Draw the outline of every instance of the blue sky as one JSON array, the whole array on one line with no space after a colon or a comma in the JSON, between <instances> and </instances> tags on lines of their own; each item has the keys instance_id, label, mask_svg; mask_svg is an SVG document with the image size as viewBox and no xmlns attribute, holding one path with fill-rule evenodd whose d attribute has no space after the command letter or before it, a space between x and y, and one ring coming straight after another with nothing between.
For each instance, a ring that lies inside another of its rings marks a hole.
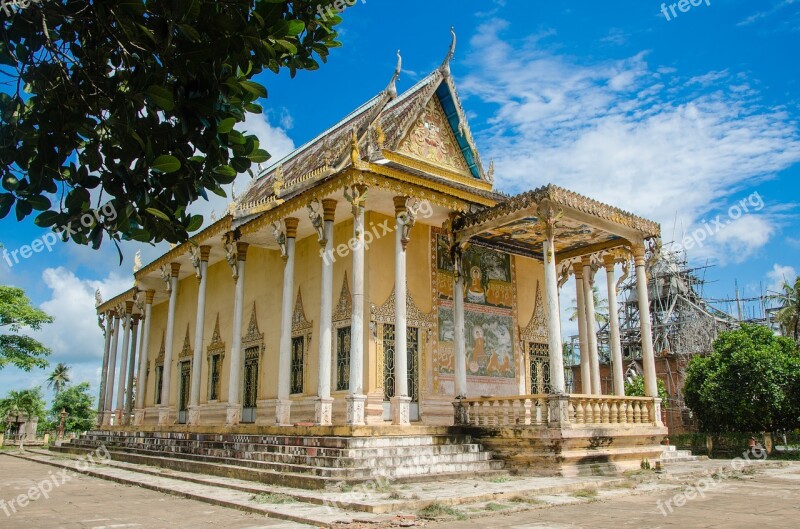
<instances>
[{"instance_id":1,"label":"blue sky","mask_svg":"<svg viewBox=\"0 0 800 529\"><path fill-rule=\"evenodd\" d=\"M342 45L319 71L290 76L266 74L259 79L269 89L265 115L249 118L246 125L277 158L308 140L385 87L393 73L397 48L402 51L404 69L399 84L401 92L439 65L449 48L449 26L457 28L458 46L452 70L484 162L495 159L497 187L511 194L552 182L661 222L665 241L680 240L709 225L714 233L687 251L692 263L717 265L706 272L706 294L719 298L733 295L736 280L745 295L753 295L800 271L800 208L800 104L800 0L711 0L690 8L667 20L656 0L597 1L484 0L388 1L360 0L343 14ZM50 252L39 253L11 267L0 258L0 282L24 287L34 301L58 319L36 335L54 350L51 363L63 361L73 366L75 381L89 380L96 387L103 342L93 314L93 291L99 287L106 298L129 287L134 245L124 247L126 260L120 267L113 247L96 250L61 243ZM0 241L12 251L44 235L32 223L0 220ZM0 373L0 391L42 385L47 371L24 373L8 367ZM223 212L225 200L195 206L198 213ZM164 248L142 247L143 261L154 259ZM246 175L236 182L237 193L247 185ZM562 299L567 305L571 298L568 284ZM749 205L746 212L734 206L742 200Z\"/></svg>"}]
</instances>

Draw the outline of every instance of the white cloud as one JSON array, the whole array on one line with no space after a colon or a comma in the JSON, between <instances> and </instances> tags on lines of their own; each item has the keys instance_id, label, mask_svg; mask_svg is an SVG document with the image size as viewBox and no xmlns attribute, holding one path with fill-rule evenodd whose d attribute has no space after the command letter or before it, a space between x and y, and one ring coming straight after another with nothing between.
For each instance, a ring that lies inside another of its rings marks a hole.
<instances>
[{"instance_id":1,"label":"white cloud","mask_svg":"<svg viewBox=\"0 0 800 529\"><path fill-rule=\"evenodd\" d=\"M681 226L688 228L724 210L736 195L800 161L800 137L795 120L782 109L760 107L754 99L730 89L729 72L711 72L685 79L672 69L649 65L643 52L623 60L586 63L548 51L541 43L512 45L500 37L509 23L495 19L481 26L473 39L469 63L473 72L461 82L462 92L497 106L488 128L477 135L488 156L495 160L497 186L506 191L518 192L552 182L663 223L665 241L681 235ZM730 226L726 233L707 244L717 258L734 248L756 249L778 231L779 221L766 211ZM760 234L747 233L747 227L760 230Z\"/></svg>"},{"instance_id":2,"label":"white cloud","mask_svg":"<svg viewBox=\"0 0 800 529\"><path fill-rule=\"evenodd\" d=\"M794 267L781 265L777 263L773 265L773 269L767 272L766 276L768 281L768 293L782 292L784 283L791 282L799 275Z\"/></svg>"}]
</instances>

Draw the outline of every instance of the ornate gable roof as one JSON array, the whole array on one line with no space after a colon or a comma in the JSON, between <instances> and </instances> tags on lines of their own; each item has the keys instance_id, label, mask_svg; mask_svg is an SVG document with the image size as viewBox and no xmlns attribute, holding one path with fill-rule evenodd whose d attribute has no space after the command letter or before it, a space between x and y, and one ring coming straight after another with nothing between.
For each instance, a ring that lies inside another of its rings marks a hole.
<instances>
[{"instance_id":1,"label":"ornate gable roof","mask_svg":"<svg viewBox=\"0 0 800 529\"><path fill-rule=\"evenodd\" d=\"M443 65L398 97L394 84L400 72L400 62L389 87L356 109L335 125L273 165L252 184L239 201L235 215L239 218L259 213L351 166L350 154L354 130L360 151L367 159L381 159L384 151L397 151L406 138L414 135L414 127L425 127L426 118L435 116L439 133L428 137L440 150L447 144L447 163L442 163L441 157L433 158L434 163L464 177L460 183L482 182L481 190L491 188L491 175L487 176L483 169L448 67L455 49L455 34L450 51ZM420 147L409 154L429 163L431 150Z\"/></svg>"}]
</instances>

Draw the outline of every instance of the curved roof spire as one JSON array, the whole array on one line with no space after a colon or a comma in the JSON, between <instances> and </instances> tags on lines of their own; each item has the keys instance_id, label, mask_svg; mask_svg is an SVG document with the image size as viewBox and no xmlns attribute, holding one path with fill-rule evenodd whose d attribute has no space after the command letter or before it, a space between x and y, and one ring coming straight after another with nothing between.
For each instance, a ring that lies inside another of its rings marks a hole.
<instances>
[{"instance_id":1,"label":"curved roof spire","mask_svg":"<svg viewBox=\"0 0 800 529\"><path fill-rule=\"evenodd\" d=\"M450 30L452 38L451 45L448 54L439 69L442 74L446 77L449 77L450 73L450 62L454 56L456 47L457 39L455 31L452 25Z\"/></svg>"},{"instance_id":2,"label":"curved roof spire","mask_svg":"<svg viewBox=\"0 0 800 529\"><path fill-rule=\"evenodd\" d=\"M393 76L385 92L391 96L389 97L395 98L398 94L396 86L396 83L399 78L402 68L402 57L399 49L397 52L397 65Z\"/></svg>"}]
</instances>

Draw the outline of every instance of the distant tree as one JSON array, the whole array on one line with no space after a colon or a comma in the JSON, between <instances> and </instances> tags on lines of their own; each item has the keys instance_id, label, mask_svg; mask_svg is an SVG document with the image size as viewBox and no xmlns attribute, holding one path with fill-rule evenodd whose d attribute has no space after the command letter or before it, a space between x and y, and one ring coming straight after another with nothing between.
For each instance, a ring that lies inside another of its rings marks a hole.
<instances>
[{"instance_id":1,"label":"distant tree","mask_svg":"<svg viewBox=\"0 0 800 529\"><path fill-rule=\"evenodd\" d=\"M598 331L608 322L609 316L607 301L601 296L597 285L593 285L592 291L595 309L595 315L596 323L598 327ZM572 302L572 306L569 308L570 312L569 321L576 321L578 318L577 300L573 297Z\"/></svg>"},{"instance_id":2,"label":"distant tree","mask_svg":"<svg viewBox=\"0 0 800 529\"><path fill-rule=\"evenodd\" d=\"M70 381L69 367L63 363L58 363L51 374L49 376L47 380L48 384L48 388L53 388L57 397L60 392Z\"/></svg>"},{"instance_id":3,"label":"distant tree","mask_svg":"<svg viewBox=\"0 0 800 529\"><path fill-rule=\"evenodd\" d=\"M314 70L327 59L330 48L341 46L332 27L341 22L340 16L324 14L332 0L43 0L24 7L2 4L14 14L0 14L0 76L5 77L0 95L0 219L12 212L19 221L36 211L35 224L47 229L69 227L61 232L64 239L99 247L105 233L113 240L130 239L146 242L181 242L201 226L203 217L187 213L187 206L210 193L226 196L221 186L271 157L254 135L244 135L240 130L247 113L262 113L259 99L268 97L266 88L252 79L263 72ZM321 92L319 103L324 106L327 95Z\"/></svg>"},{"instance_id":4,"label":"distant tree","mask_svg":"<svg viewBox=\"0 0 800 529\"><path fill-rule=\"evenodd\" d=\"M81 432L89 430L96 424L96 412L90 392L90 386L87 381L65 389L55 396L49 416L49 427L54 430L58 427L62 410L66 410L65 431L70 432Z\"/></svg>"},{"instance_id":5,"label":"distant tree","mask_svg":"<svg viewBox=\"0 0 800 529\"><path fill-rule=\"evenodd\" d=\"M21 390L13 390L8 393L6 397L0 400L0 420L3 424L3 429L5 429L5 420L9 415L13 416L23 412L28 417L38 417L41 422L45 417L45 408L46 404L42 396L42 389L38 387L33 389Z\"/></svg>"},{"instance_id":6,"label":"distant tree","mask_svg":"<svg viewBox=\"0 0 800 529\"><path fill-rule=\"evenodd\" d=\"M625 395L635 397L646 397L645 390L644 377L640 375L625 381ZM666 386L663 380L658 379L657 383L659 396L662 400L662 407L669 407L669 395L666 389Z\"/></svg>"},{"instance_id":7,"label":"distant tree","mask_svg":"<svg viewBox=\"0 0 800 529\"><path fill-rule=\"evenodd\" d=\"M0 330L9 330L10 334L0 334L0 369L10 364L29 372L33 367L46 368L49 362L44 358L50 354L50 350L35 339L19 333L22 327L26 327L36 330L40 329L43 324L51 323L54 319L43 311L32 306L30 301L22 289L8 286L0 286Z\"/></svg>"},{"instance_id":8,"label":"distant tree","mask_svg":"<svg viewBox=\"0 0 800 529\"><path fill-rule=\"evenodd\" d=\"M794 343L788 338L775 336L772 330L762 326L744 324L737 330L722 332L713 345L713 351L709 356L692 358L687 368L684 392L686 404L692 409L703 430L713 433L734 431L743 432L763 432L786 428L793 429L800 426L800 355Z\"/></svg>"},{"instance_id":9,"label":"distant tree","mask_svg":"<svg viewBox=\"0 0 800 529\"><path fill-rule=\"evenodd\" d=\"M796 342L800 342L800 275L793 282L785 281L783 287L783 291L773 297L780 302L780 307L775 317L780 327L781 335L792 338Z\"/></svg>"}]
</instances>

